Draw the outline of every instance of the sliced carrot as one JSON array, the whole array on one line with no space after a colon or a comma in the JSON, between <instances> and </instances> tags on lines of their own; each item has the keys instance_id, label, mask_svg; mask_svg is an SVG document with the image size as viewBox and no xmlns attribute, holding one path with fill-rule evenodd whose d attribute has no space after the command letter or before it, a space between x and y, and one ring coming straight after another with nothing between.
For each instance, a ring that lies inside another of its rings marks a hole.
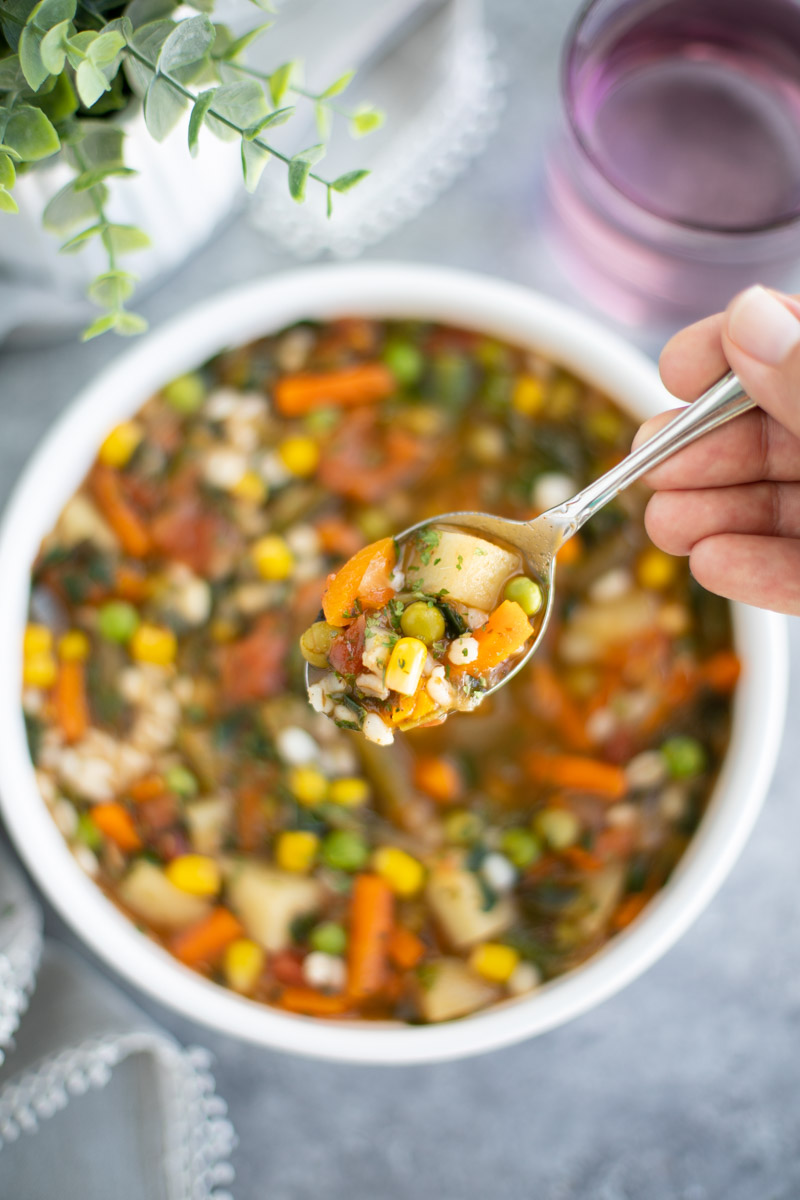
<instances>
[{"instance_id":1,"label":"sliced carrot","mask_svg":"<svg viewBox=\"0 0 800 1200\"><path fill-rule=\"evenodd\" d=\"M532 687L533 704L537 716L559 730L564 740L572 750L585 751L591 749L592 744L586 731L586 723L578 707L566 690L552 666L548 662L534 660L529 669Z\"/></svg>"},{"instance_id":2,"label":"sliced carrot","mask_svg":"<svg viewBox=\"0 0 800 1200\"><path fill-rule=\"evenodd\" d=\"M126 809L119 802L110 802L94 805L91 810L91 818L98 829L120 849L127 853L141 849L143 843L137 831L132 818Z\"/></svg>"},{"instance_id":3,"label":"sliced carrot","mask_svg":"<svg viewBox=\"0 0 800 1200\"><path fill-rule=\"evenodd\" d=\"M700 672L703 682L714 691L727 695L733 691L738 681L741 671L741 662L735 653L731 651L721 651L701 664Z\"/></svg>"},{"instance_id":4,"label":"sliced carrot","mask_svg":"<svg viewBox=\"0 0 800 1200\"><path fill-rule=\"evenodd\" d=\"M359 529L351 523L340 517L331 516L320 519L317 523L316 528L322 550L329 554L348 558L355 554L364 546L365 540Z\"/></svg>"},{"instance_id":5,"label":"sliced carrot","mask_svg":"<svg viewBox=\"0 0 800 1200\"><path fill-rule=\"evenodd\" d=\"M86 677L85 662L78 660L68 660L60 663L53 695L54 706L58 725L67 743L71 744L80 741L85 735L90 723L90 718L86 686Z\"/></svg>"},{"instance_id":6,"label":"sliced carrot","mask_svg":"<svg viewBox=\"0 0 800 1200\"><path fill-rule=\"evenodd\" d=\"M576 562L582 555L583 548L581 540L578 536L574 536L563 544L557 553L557 564L563 567L569 566Z\"/></svg>"},{"instance_id":7,"label":"sliced carrot","mask_svg":"<svg viewBox=\"0 0 800 1200\"><path fill-rule=\"evenodd\" d=\"M603 865L602 859L580 846L575 845L567 848L562 852L562 856L565 861L576 870L590 872L600 869Z\"/></svg>"},{"instance_id":8,"label":"sliced carrot","mask_svg":"<svg viewBox=\"0 0 800 1200\"><path fill-rule=\"evenodd\" d=\"M491 614L486 624L474 631L473 635L479 646L477 658L463 669L469 674L474 676L481 675L498 665L523 648L525 644L534 634L528 617L520 605L513 601L505 600Z\"/></svg>"},{"instance_id":9,"label":"sliced carrot","mask_svg":"<svg viewBox=\"0 0 800 1200\"><path fill-rule=\"evenodd\" d=\"M202 963L214 963L230 943L243 935L243 928L235 916L225 907L217 907L205 918L170 938L169 946L173 954L181 961L187 965L193 966Z\"/></svg>"},{"instance_id":10,"label":"sliced carrot","mask_svg":"<svg viewBox=\"0 0 800 1200\"><path fill-rule=\"evenodd\" d=\"M362 874L357 877L352 890L350 912L350 932L348 962L348 994L356 999L368 997L380 992L387 982L388 943L394 924L394 897L391 888L379 875Z\"/></svg>"},{"instance_id":11,"label":"sliced carrot","mask_svg":"<svg viewBox=\"0 0 800 1200\"><path fill-rule=\"evenodd\" d=\"M612 920L612 928L618 931L623 929L630 925L642 911L651 897L645 892L631 894L624 898L614 913Z\"/></svg>"},{"instance_id":12,"label":"sliced carrot","mask_svg":"<svg viewBox=\"0 0 800 1200\"><path fill-rule=\"evenodd\" d=\"M154 773L142 777L129 786L128 793L136 803L144 803L160 797L166 792L166 786L163 777Z\"/></svg>"},{"instance_id":13,"label":"sliced carrot","mask_svg":"<svg viewBox=\"0 0 800 1200\"><path fill-rule=\"evenodd\" d=\"M463 792L463 779L456 765L449 758L434 756L424 756L415 761L413 773L414 786L441 804L448 804L457 801Z\"/></svg>"},{"instance_id":14,"label":"sliced carrot","mask_svg":"<svg viewBox=\"0 0 800 1200\"><path fill-rule=\"evenodd\" d=\"M380 608L392 598L394 591L390 583L390 576L396 562L396 550L394 540L388 536L363 548L344 564L339 571L328 577L327 584L322 600L322 606L327 621L334 626L344 626L356 617L361 610L372 610Z\"/></svg>"},{"instance_id":15,"label":"sliced carrot","mask_svg":"<svg viewBox=\"0 0 800 1200\"><path fill-rule=\"evenodd\" d=\"M299 1015L322 1017L342 1015L352 1008L352 1002L348 996L339 994L328 994L304 987L286 987L281 994L279 1003L282 1008Z\"/></svg>"},{"instance_id":16,"label":"sliced carrot","mask_svg":"<svg viewBox=\"0 0 800 1200\"><path fill-rule=\"evenodd\" d=\"M118 596L134 603L139 603L149 597L151 588L151 584L140 566L123 562L118 564L115 573L114 587Z\"/></svg>"},{"instance_id":17,"label":"sliced carrot","mask_svg":"<svg viewBox=\"0 0 800 1200\"><path fill-rule=\"evenodd\" d=\"M379 362L369 362L324 373L301 373L285 376L276 383L273 394L276 407L280 414L286 417L301 416L319 408L336 407L349 407L377 401L393 394L396 390L396 383L393 375L385 365Z\"/></svg>"},{"instance_id":18,"label":"sliced carrot","mask_svg":"<svg viewBox=\"0 0 800 1200\"><path fill-rule=\"evenodd\" d=\"M397 925L391 932L388 942L388 954L393 963L401 969L410 969L416 966L425 953L425 947L421 939L405 927Z\"/></svg>"},{"instance_id":19,"label":"sliced carrot","mask_svg":"<svg viewBox=\"0 0 800 1200\"><path fill-rule=\"evenodd\" d=\"M401 696L390 712L390 717L393 724L402 725L409 723L418 724L435 711L437 707L423 686L413 696Z\"/></svg>"},{"instance_id":20,"label":"sliced carrot","mask_svg":"<svg viewBox=\"0 0 800 1200\"><path fill-rule=\"evenodd\" d=\"M530 776L539 783L585 792L611 799L618 799L625 795L628 789L624 770L619 766L590 758L574 755L551 754L529 750L524 757L525 766Z\"/></svg>"},{"instance_id":21,"label":"sliced carrot","mask_svg":"<svg viewBox=\"0 0 800 1200\"><path fill-rule=\"evenodd\" d=\"M135 558L144 558L151 548L151 540L145 525L138 514L126 498L121 488L118 474L114 469L103 464L96 464L90 475L89 481L92 494L102 513L117 536L125 552Z\"/></svg>"}]
</instances>

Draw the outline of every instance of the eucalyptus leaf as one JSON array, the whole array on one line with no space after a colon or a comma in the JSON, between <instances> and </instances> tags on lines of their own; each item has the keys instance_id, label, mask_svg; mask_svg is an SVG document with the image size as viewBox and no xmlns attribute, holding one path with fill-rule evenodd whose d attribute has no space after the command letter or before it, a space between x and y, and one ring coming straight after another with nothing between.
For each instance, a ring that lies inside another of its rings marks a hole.
<instances>
[{"instance_id":1,"label":"eucalyptus leaf","mask_svg":"<svg viewBox=\"0 0 800 1200\"><path fill-rule=\"evenodd\" d=\"M146 25L164 18L168 18L175 8L174 0L131 0L125 10L125 15L130 21L134 29L137 30Z\"/></svg>"},{"instance_id":2,"label":"eucalyptus leaf","mask_svg":"<svg viewBox=\"0 0 800 1200\"><path fill-rule=\"evenodd\" d=\"M115 328L116 320L116 314L110 313L98 318L87 327L83 332L80 339L84 342L88 341Z\"/></svg>"},{"instance_id":3,"label":"eucalyptus leaf","mask_svg":"<svg viewBox=\"0 0 800 1200\"><path fill-rule=\"evenodd\" d=\"M311 166L307 160L300 158L294 158L289 162L288 173L288 183L290 194L298 203L302 203L305 198L306 185Z\"/></svg>"},{"instance_id":4,"label":"eucalyptus leaf","mask_svg":"<svg viewBox=\"0 0 800 1200\"><path fill-rule=\"evenodd\" d=\"M315 119L318 132L321 138L326 139L330 133L333 119L331 111L326 105L320 102L316 102L314 106Z\"/></svg>"},{"instance_id":5,"label":"eucalyptus leaf","mask_svg":"<svg viewBox=\"0 0 800 1200\"><path fill-rule=\"evenodd\" d=\"M147 234L136 226L115 224L108 224L107 233L116 254L127 254L147 249L151 243Z\"/></svg>"},{"instance_id":6,"label":"eucalyptus leaf","mask_svg":"<svg viewBox=\"0 0 800 1200\"><path fill-rule=\"evenodd\" d=\"M340 176L330 183L331 188L339 193L347 192L370 174L368 170L361 169L349 172Z\"/></svg>"},{"instance_id":7,"label":"eucalyptus leaf","mask_svg":"<svg viewBox=\"0 0 800 1200\"><path fill-rule=\"evenodd\" d=\"M75 178L74 187L77 194L95 187L109 177L127 177L139 174L135 169L122 166L115 167L98 167L82 172Z\"/></svg>"},{"instance_id":8,"label":"eucalyptus leaf","mask_svg":"<svg viewBox=\"0 0 800 1200\"><path fill-rule=\"evenodd\" d=\"M15 199L9 192L0 187L0 211L10 214L15 214L19 212L19 208Z\"/></svg>"},{"instance_id":9,"label":"eucalyptus leaf","mask_svg":"<svg viewBox=\"0 0 800 1200\"><path fill-rule=\"evenodd\" d=\"M29 16L36 5L36 0L4 0L0 8L0 30L5 38L11 50L17 52L20 34Z\"/></svg>"},{"instance_id":10,"label":"eucalyptus leaf","mask_svg":"<svg viewBox=\"0 0 800 1200\"><path fill-rule=\"evenodd\" d=\"M24 79L18 57L17 55L10 55L0 60L0 91L6 91L17 90L22 86Z\"/></svg>"},{"instance_id":11,"label":"eucalyptus leaf","mask_svg":"<svg viewBox=\"0 0 800 1200\"><path fill-rule=\"evenodd\" d=\"M86 108L90 108L104 93L111 86L104 73L87 58L78 67L76 73L76 85L81 102Z\"/></svg>"},{"instance_id":12,"label":"eucalyptus leaf","mask_svg":"<svg viewBox=\"0 0 800 1200\"><path fill-rule=\"evenodd\" d=\"M122 308L125 301L132 295L137 276L120 269L114 269L97 276L88 287L88 297L100 307L109 309L118 310Z\"/></svg>"},{"instance_id":13,"label":"eucalyptus leaf","mask_svg":"<svg viewBox=\"0 0 800 1200\"><path fill-rule=\"evenodd\" d=\"M216 89L212 88L199 94L193 106L190 116L188 132L188 146L193 157L197 155L199 134L209 110L214 100Z\"/></svg>"},{"instance_id":14,"label":"eucalyptus leaf","mask_svg":"<svg viewBox=\"0 0 800 1200\"><path fill-rule=\"evenodd\" d=\"M351 82L355 74L355 70L352 69L346 72L320 94L320 98L325 99L331 98L342 93Z\"/></svg>"},{"instance_id":15,"label":"eucalyptus leaf","mask_svg":"<svg viewBox=\"0 0 800 1200\"><path fill-rule=\"evenodd\" d=\"M385 120L385 114L380 110L366 106L358 110L351 119L350 124L351 133L355 137L365 136L381 127Z\"/></svg>"},{"instance_id":16,"label":"eucalyptus leaf","mask_svg":"<svg viewBox=\"0 0 800 1200\"><path fill-rule=\"evenodd\" d=\"M186 0L187 4L192 8L201 13L209 14L213 13L215 5L215 0Z\"/></svg>"},{"instance_id":17,"label":"eucalyptus leaf","mask_svg":"<svg viewBox=\"0 0 800 1200\"><path fill-rule=\"evenodd\" d=\"M267 114L268 106L263 90L256 81L240 81L221 85L216 91L213 106L213 113L230 121L240 130L246 129L257 123Z\"/></svg>"},{"instance_id":18,"label":"eucalyptus leaf","mask_svg":"<svg viewBox=\"0 0 800 1200\"><path fill-rule=\"evenodd\" d=\"M188 101L161 75L156 75L152 80L146 92L144 103L144 116L148 130L157 141L163 140L179 121Z\"/></svg>"},{"instance_id":19,"label":"eucalyptus leaf","mask_svg":"<svg viewBox=\"0 0 800 1200\"><path fill-rule=\"evenodd\" d=\"M12 160L19 161L20 159L20 154L7 144L0 142L0 153L3 153L9 156Z\"/></svg>"},{"instance_id":20,"label":"eucalyptus leaf","mask_svg":"<svg viewBox=\"0 0 800 1200\"><path fill-rule=\"evenodd\" d=\"M41 31L46 31L65 21L70 21L76 16L76 0L42 0L33 8L28 19L29 24L35 23Z\"/></svg>"},{"instance_id":21,"label":"eucalyptus leaf","mask_svg":"<svg viewBox=\"0 0 800 1200\"><path fill-rule=\"evenodd\" d=\"M66 20L51 28L42 40L40 47L40 55L43 65L50 74L59 75L63 70L66 59L67 49L67 39L70 29L71 22Z\"/></svg>"},{"instance_id":22,"label":"eucalyptus leaf","mask_svg":"<svg viewBox=\"0 0 800 1200\"><path fill-rule=\"evenodd\" d=\"M267 128L271 128L282 125L291 118L295 111L294 106L289 106L284 108L273 111L254 124L245 129L244 136L247 140L252 140Z\"/></svg>"},{"instance_id":23,"label":"eucalyptus leaf","mask_svg":"<svg viewBox=\"0 0 800 1200\"><path fill-rule=\"evenodd\" d=\"M61 245L60 252L69 254L79 252L87 242L104 233L107 227L104 222L98 222L84 229Z\"/></svg>"},{"instance_id":24,"label":"eucalyptus leaf","mask_svg":"<svg viewBox=\"0 0 800 1200\"><path fill-rule=\"evenodd\" d=\"M4 139L7 144L18 153L23 161L34 162L48 157L57 152L61 144L56 130L46 115L39 109L32 106L24 105L15 108L7 124Z\"/></svg>"},{"instance_id":25,"label":"eucalyptus leaf","mask_svg":"<svg viewBox=\"0 0 800 1200\"><path fill-rule=\"evenodd\" d=\"M41 45L44 34L31 25L26 25L21 34L19 44L19 60L25 79L32 91L37 92L41 86L49 76L50 72L43 62L41 55Z\"/></svg>"},{"instance_id":26,"label":"eucalyptus leaf","mask_svg":"<svg viewBox=\"0 0 800 1200\"><path fill-rule=\"evenodd\" d=\"M76 193L72 180L54 195L45 208L43 216L43 226L52 232L64 234L82 222L90 220L96 216L96 209L91 196L87 193Z\"/></svg>"},{"instance_id":27,"label":"eucalyptus leaf","mask_svg":"<svg viewBox=\"0 0 800 1200\"><path fill-rule=\"evenodd\" d=\"M99 122L87 122L83 124L84 136L81 143L81 156L87 167L102 167L107 168L124 166L123 149L125 135L122 129L105 121Z\"/></svg>"},{"instance_id":28,"label":"eucalyptus leaf","mask_svg":"<svg viewBox=\"0 0 800 1200\"><path fill-rule=\"evenodd\" d=\"M290 61L283 64L270 74L268 81L273 106L277 107L283 98L290 84L293 71L296 65L294 61Z\"/></svg>"},{"instance_id":29,"label":"eucalyptus leaf","mask_svg":"<svg viewBox=\"0 0 800 1200\"><path fill-rule=\"evenodd\" d=\"M255 191L264 169L271 156L264 148L243 137L241 145L241 155L244 180L247 191L251 193Z\"/></svg>"},{"instance_id":30,"label":"eucalyptus leaf","mask_svg":"<svg viewBox=\"0 0 800 1200\"><path fill-rule=\"evenodd\" d=\"M319 143L299 152L293 156L294 159L301 160L313 165L324 157L327 148L324 143Z\"/></svg>"},{"instance_id":31,"label":"eucalyptus leaf","mask_svg":"<svg viewBox=\"0 0 800 1200\"><path fill-rule=\"evenodd\" d=\"M249 46L272 26L272 22L268 22L256 27L232 41L225 48L224 53L219 56L227 60L232 60L236 58Z\"/></svg>"},{"instance_id":32,"label":"eucalyptus leaf","mask_svg":"<svg viewBox=\"0 0 800 1200\"><path fill-rule=\"evenodd\" d=\"M118 32L112 31L101 34L91 45L88 52L89 60L108 77L108 70L115 64L121 51L125 45L125 38Z\"/></svg>"},{"instance_id":33,"label":"eucalyptus leaf","mask_svg":"<svg viewBox=\"0 0 800 1200\"><path fill-rule=\"evenodd\" d=\"M148 325L147 321L143 317L138 314L123 310L115 314L115 319L114 328L116 332L124 336L135 336L146 332Z\"/></svg>"},{"instance_id":34,"label":"eucalyptus leaf","mask_svg":"<svg viewBox=\"0 0 800 1200\"><path fill-rule=\"evenodd\" d=\"M0 154L0 187L7 189L11 189L15 183L16 173L14 165L11 158L8 154Z\"/></svg>"},{"instance_id":35,"label":"eucalyptus leaf","mask_svg":"<svg viewBox=\"0 0 800 1200\"><path fill-rule=\"evenodd\" d=\"M201 60L211 48L216 36L214 27L207 15L200 15L179 21L162 45L157 64L160 70L167 73Z\"/></svg>"},{"instance_id":36,"label":"eucalyptus leaf","mask_svg":"<svg viewBox=\"0 0 800 1200\"><path fill-rule=\"evenodd\" d=\"M271 0L251 0L255 7L259 8L259 9L272 15L275 15L276 10Z\"/></svg>"},{"instance_id":37,"label":"eucalyptus leaf","mask_svg":"<svg viewBox=\"0 0 800 1200\"><path fill-rule=\"evenodd\" d=\"M53 88L40 91L37 101L37 106L41 109L54 125L64 122L78 110L79 102L68 72L64 71L53 80ZM75 135L77 131L66 131L66 136ZM62 135L62 144L66 138Z\"/></svg>"}]
</instances>

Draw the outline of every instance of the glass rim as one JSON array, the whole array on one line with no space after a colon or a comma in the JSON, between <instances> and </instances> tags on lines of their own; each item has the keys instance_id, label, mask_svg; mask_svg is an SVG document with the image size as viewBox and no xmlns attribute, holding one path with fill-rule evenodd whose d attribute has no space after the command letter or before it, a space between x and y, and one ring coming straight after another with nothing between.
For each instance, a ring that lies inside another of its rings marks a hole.
<instances>
[{"instance_id":1,"label":"glass rim","mask_svg":"<svg viewBox=\"0 0 800 1200\"><path fill-rule=\"evenodd\" d=\"M569 71L580 33L591 14L604 0L585 0L569 26L561 57L560 72L560 86L562 103L568 126L578 149L603 181L628 203L640 211L674 228L717 237L752 237L789 229L794 225L800 225L800 201L794 210L771 220L755 224L739 226L723 226L670 216L635 197L610 175L592 148L575 120L569 78Z\"/></svg>"}]
</instances>

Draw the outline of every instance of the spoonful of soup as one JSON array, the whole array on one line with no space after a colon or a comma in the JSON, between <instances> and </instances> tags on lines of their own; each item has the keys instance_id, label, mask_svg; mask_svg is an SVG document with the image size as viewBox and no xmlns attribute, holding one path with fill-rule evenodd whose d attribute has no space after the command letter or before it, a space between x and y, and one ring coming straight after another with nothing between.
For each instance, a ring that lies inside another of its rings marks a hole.
<instances>
[{"instance_id":1,"label":"spoonful of soup","mask_svg":"<svg viewBox=\"0 0 800 1200\"><path fill-rule=\"evenodd\" d=\"M754 406L731 372L613 468L570 499L529 521L517 521L474 511L443 514L363 548L327 581L320 618L301 638L310 704L343 727L355 729L377 744L391 744L395 732L443 722L450 713L472 710L525 666L541 641L553 609L557 551L599 510L658 463L705 434Z\"/></svg>"}]
</instances>

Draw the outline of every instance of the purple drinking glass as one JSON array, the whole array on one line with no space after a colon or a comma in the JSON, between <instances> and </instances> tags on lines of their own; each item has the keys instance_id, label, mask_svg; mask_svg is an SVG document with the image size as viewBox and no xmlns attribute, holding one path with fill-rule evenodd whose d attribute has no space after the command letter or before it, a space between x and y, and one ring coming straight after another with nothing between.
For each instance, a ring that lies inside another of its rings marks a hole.
<instances>
[{"instance_id":1,"label":"purple drinking glass","mask_svg":"<svg viewBox=\"0 0 800 1200\"><path fill-rule=\"evenodd\" d=\"M563 66L563 96L567 127L547 158L549 233L555 250L587 299L629 323L682 322L723 307L736 291L755 282L789 287L800 271L800 0L592 0L578 16L567 42Z\"/></svg>"}]
</instances>

